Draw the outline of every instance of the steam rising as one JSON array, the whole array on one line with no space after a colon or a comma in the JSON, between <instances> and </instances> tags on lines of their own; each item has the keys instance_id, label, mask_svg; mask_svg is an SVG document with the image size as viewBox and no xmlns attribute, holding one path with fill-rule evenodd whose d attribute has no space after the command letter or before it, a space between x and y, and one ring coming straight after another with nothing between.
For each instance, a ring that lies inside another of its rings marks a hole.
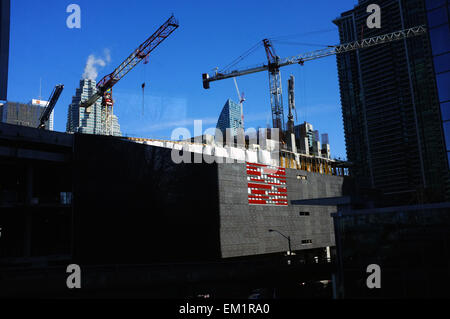
<instances>
[{"instance_id":1,"label":"steam rising","mask_svg":"<svg viewBox=\"0 0 450 319\"><path fill-rule=\"evenodd\" d=\"M96 79L98 75L98 71L97 67L104 67L111 61L110 50L105 48L104 53L104 57L97 57L93 54L89 55L84 71L83 75L83 79L96 80Z\"/></svg>"}]
</instances>

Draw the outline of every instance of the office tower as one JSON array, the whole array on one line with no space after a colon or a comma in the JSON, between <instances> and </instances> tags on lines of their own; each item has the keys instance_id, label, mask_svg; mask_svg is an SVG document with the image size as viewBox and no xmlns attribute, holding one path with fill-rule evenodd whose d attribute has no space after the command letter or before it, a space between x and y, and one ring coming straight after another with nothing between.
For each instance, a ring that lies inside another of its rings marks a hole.
<instances>
[{"instance_id":1,"label":"office tower","mask_svg":"<svg viewBox=\"0 0 450 319\"><path fill-rule=\"evenodd\" d=\"M1 122L10 124L19 125L37 128L40 123L40 118L42 114L45 109L45 107L38 104L28 104L13 102L8 102L1 106L0 107L0 118ZM48 121L45 128L48 130L50 129L50 121Z\"/></svg>"},{"instance_id":2,"label":"office tower","mask_svg":"<svg viewBox=\"0 0 450 319\"><path fill-rule=\"evenodd\" d=\"M92 134L105 135L106 130L103 119L105 116L101 103L101 98L90 107L90 112L87 112L87 109L79 106L81 101L86 101L91 96L96 93L96 80L84 79L80 81L80 87L76 89L76 93L72 100L72 104L69 105L68 116L66 131L68 132L77 133ZM117 116L113 115L112 120L113 136L121 136L120 127Z\"/></svg>"},{"instance_id":3,"label":"office tower","mask_svg":"<svg viewBox=\"0 0 450 319\"><path fill-rule=\"evenodd\" d=\"M294 127L294 132L299 152L304 154L317 156L322 157L330 158L330 147L328 143L328 134L323 134L322 137L323 141L321 144L319 136L319 131L314 129L312 124L307 122L303 123Z\"/></svg>"},{"instance_id":4,"label":"office tower","mask_svg":"<svg viewBox=\"0 0 450 319\"><path fill-rule=\"evenodd\" d=\"M0 3L0 100L7 101L8 68L9 56L10 23L10 0L2 0Z\"/></svg>"},{"instance_id":5,"label":"office tower","mask_svg":"<svg viewBox=\"0 0 450 319\"><path fill-rule=\"evenodd\" d=\"M449 174L442 130L440 112L429 36L419 36L338 55L337 60L347 153L348 160L353 163L352 173L360 187L365 188L379 189L395 203L405 203L445 200ZM361 0L352 10L343 13L334 22L339 28L340 43L345 43L409 28L427 23L425 0L387 0L367 1ZM367 24L367 5L377 3L381 8L381 28L368 29Z\"/></svg>"},{"instance_id":6,"label":"office tower","mask_svg":"<svg viewBox=\"0 0 450 319\"><path fill-rule=\"evenodd\" d=\"M320 134L318 130L314 130L313 133L313 138L315 142L319 141L320 143Z\"/></svg>"},{"instance_id":7,"label":"office tower","mask_svg":"<svg viewBox=\"0 0 450 319\"><path fill-rule=\"evenodd\" d=\"M226 136L226 129L230 129L231 136L237 136L240 129L244 129L243 125L241 105L235 102L230 99L228 99L223 108L218 120L216 127L222 132L224 140Z\"/></svg>"},{"instance_id":8,"label":"office tower","mask_svg":"<svg viewBox=\"0 0 450 319\"><path fill-rule=\"evenodd\" d=\"M315 134L313 129L313 125L307 122L303 122L305 123L298 125L294 127L294 133L296 137L296 139L300 139L300 146L302 143L303 139L307 138L307 145L310 150L313 146L313 145L315 138Z\"/></svg>"},{"instance_id":9,"label":"office tower","mask_svg":"<svg viewBox=\"0 0 450 319\"><path fill-rule=\"evenodd\" d=\"M37 99L32 99L28 104L30 105L39 106L44 110L47 106L49 102ZM48 124L47 122L46 129L49 130L54 131L54 109L53 109L49 117Z\"/></svg>"},{"instance_id":10,"label":"office tower","mask_svg":"<svg viewBox=\"0 0 450 319\"><path fill-rule=\"evenodd\" d=\"M322 157L330 158L331 157L329 141L329 135L326 133L322 134L321 133L322 151Z\"/></svg>"}]
</instances>

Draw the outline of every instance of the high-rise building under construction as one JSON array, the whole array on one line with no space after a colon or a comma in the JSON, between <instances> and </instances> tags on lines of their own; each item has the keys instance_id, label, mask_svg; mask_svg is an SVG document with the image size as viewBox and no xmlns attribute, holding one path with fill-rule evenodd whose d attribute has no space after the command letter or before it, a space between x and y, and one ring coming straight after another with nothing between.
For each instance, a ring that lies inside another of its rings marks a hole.
<instances>
[{"instance_id":1,"label":"high-rise building under construction","mask_svg":"<svg viewBox=\"0 0 450 319\"><path fill-rule=\"evenodd\" d=\"M354 164L352 173L360 187L380 190L395 202L432 201L440 201L448 198L449 170L441 122L441 118L430 38L428 35L406 39L341 54L337 56L338 71L348 160ZM405 29L414 26L427 25L427 4L437 1L413 0L384 0L370 1L360 0L352 10L343 13L334 22L339 28L340 43L345 43ZM381 7L381 28L368 28L367 23L368 16L367 7L374 2Z\"/></svg>"},{"instance_id":2,"label":"high-rise building under construction","mask_svg":"<svg viewBox=\"0 0 450 319\"><path fill-rule=\"evenodd\" d=\"M117 116L112 115L111 123L107 123L104 110L101 103L101 98L97 101L88 109L80 107L80 102L88 100L92 95L96 93L96 80L84 79L80 81L80 87L76 89L76 93L72 99L72 103L69 105L66 132L90 134L105 135L107 134L106 124L109 124L112 128L112 135L117 136L121 136L120 125L119 125Z\"/></svg>"},{"instance_id":3,"label":"high-rise building under construction","mask_svg":"<svg viewBox=\"0 0 450 319\"><path fill-rule=\"evenodd\" d=\"M0 122L17 125L32 127L37 128L40 123L40 119L48 103L49 102L34 99L27 104L9 101L3 105L0 105ZM45 128L48 130L53 130L53 126L54 110L50 115L49 120L45 124Z\"/></svg>"}]
</instances>

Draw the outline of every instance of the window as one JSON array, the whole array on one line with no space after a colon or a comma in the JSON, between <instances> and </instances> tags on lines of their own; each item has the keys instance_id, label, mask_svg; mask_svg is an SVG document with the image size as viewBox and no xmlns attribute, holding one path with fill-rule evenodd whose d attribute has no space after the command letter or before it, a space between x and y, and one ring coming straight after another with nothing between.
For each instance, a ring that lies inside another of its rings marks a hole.
<instances>
[{"instance_id":1,"label":"window","mask_svg":"<svg viewBox=\"0 0 450 319\"><path fill-rule=\"evenodd\" d=\"M302 180L307 180L307 176L305 175L297 175L297 179Z\"/></svg>"},{"instance_id":2,"label":"window","mask_svg":"<svg viewBox=\"0 0 450 319\"><path fill-rule=\"evenodd\" d=\"M444 102L446 103L441 103L441 111L442 119L443 121L447 121L450 120L450 102Z\"/></svg>"},{"instance_id":3,"label":"window","mask_svg":"<svg viewBox=\"0 0 450 319\"><path fill-rule=\"evenodd\" d=\"M442 73L437 75L436 77L438 90L439 97L439 101L443 102L448 101L450 101L450 72L445 72L447 73Z\"/></svg>"},{"instance_id":4,"label":"window","mask_svg":"<svg viewBox=\"0 0 450 319\"><path fill-rule=\"evenodd\" d=\"M302 211L298 213L300 214L298 215L303 216L310 216L310 214L311 213Z\"/></svg>"},{"instance_id":5,"label":"window","mask_svg":"<svg viewBox=\"0 0 450 319\"><path fill-rule=\"evenodd\" d=\"M426 6L428 10L429 10L442 6L446 4L446 0L426 0Z\"/></svg>"},{"instance_id":6,"label":"window","mask_svg":"<svg viewBox=\"0 0 450 319\"><path fill-rule=\"evenodd\" d=\"M450 51L450 32L449 27L448 25L444 25L430 30L430 35L432 46L433 55L438 55Z\"/></svg>"},{"instance_id":7,"label":"window","mask_svg":"<svg viewBox=\"0 0 450 319\"><path fill-rule=\"evenodd\" d=\"M446 144L447 148L447 151L450 151L450 122L444 122L443 124L443 128L445 139Z\"/></svg>"},{"instance_id":8,"label":"window","mask_svg":"<svg viewBox=\"0 0 450 319\"><path fill-rule=\"evenodd\" d=\"M302 240L302 245L307 245L312 244L312 240L308 239L306 240Z\"/></svg>"},{"instance_id":9,"label":"window","mask_svg":"<svg viewBox=\"0 0 450 319\"><path fill-rule=\"evenodd\" d=\"M450 152L447 152L448 160L449 166L450 164Z\"/></svg>"},{"instance_id":10,"label":"window","mask_svg":"<svg viewBox=\"0 0 450 319\"><path fill-rule=\"evenodd\" d=\"M441 8L434 10L428 12L428 23L430 28L441 25L447 23L448 19L446 10L447 11L446 7L441 7Z\"/></svg>"},{"instance_id":11,"label":"window","mask_svg":"<svg viewBox=\"0 0 450 319\"><path fill-rule=\"evenodd\" d=\"M448 54L445 54L437 56L434 57L434 61L435 71L436 73L440 73L448 71L450 71L450 53L446 53Z\"/></svg>"}]
</instances>

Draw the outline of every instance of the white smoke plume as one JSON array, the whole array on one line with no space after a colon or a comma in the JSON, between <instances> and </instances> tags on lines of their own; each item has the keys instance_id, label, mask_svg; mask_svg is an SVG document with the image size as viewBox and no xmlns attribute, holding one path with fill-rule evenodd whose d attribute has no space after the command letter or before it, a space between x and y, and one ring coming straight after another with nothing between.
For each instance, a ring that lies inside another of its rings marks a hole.
<instances>
[{"instance_id":1,"label":"white smoke plume","mask_svg":"<svg viewBox=\"0 0 450 319\"><path fill-rule=\"evenodd\" d=\"M111 61L110 50L105 48L104 53L104 57L97 57L93 54L89 55L84 71L83 75L83 79L96 80L96 79L98 75L98 71L97 67L105 67Z\"/></svg>"}]
</instances>

